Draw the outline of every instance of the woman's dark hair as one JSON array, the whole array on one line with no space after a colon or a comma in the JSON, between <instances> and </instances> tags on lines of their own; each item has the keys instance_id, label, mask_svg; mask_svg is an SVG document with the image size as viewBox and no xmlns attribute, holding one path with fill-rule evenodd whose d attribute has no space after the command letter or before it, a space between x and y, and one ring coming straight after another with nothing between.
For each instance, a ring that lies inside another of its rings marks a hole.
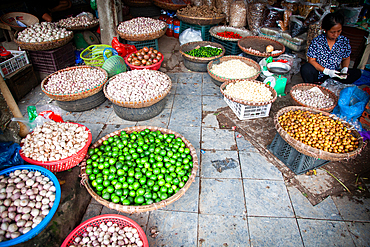
<instances>
[{"instance_id":1,"label":"woman's dark hair","mask_svg":"<svg viewBox=\"0 0 370 247\"><path fill-rule=\"evenodd\" d=\"M326 30L327 31L331 29L334 26L338 24L341 24L343 27L344 21L344 16L339 12L333 12L335 13L330 13L326 15L323 19L322 24L322 29Z\"/></svg>"}]
</instances>

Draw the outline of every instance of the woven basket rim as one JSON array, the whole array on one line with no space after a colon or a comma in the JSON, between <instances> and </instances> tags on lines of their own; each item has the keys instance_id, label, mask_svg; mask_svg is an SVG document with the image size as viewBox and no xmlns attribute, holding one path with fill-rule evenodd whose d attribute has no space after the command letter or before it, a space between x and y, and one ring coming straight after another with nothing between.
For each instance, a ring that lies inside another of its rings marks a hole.
<instances>
[{"instance_id":1,"label":"woven basket rim","mask_svg":"<svg viewBox=\"0 0 370 247\"><path fill-rule=\"evenodd\" d=\"M207 41L196 41L194 42L189 42L184 44L180 46L180 50L179 51L182 56L188 60L195 62L199 61L200 62L207 62L220 58L225 55L226 50L223 45L219 44L215 42ZM185 47L186 47L190 45L197 45L197 44L201 46L211 45L222 49L222 51L220 55L211 57L207 57L203 58L204 57L199 57L191 56L187 54L183 51Z\"/></svg>"},{"instance_id":2,"label":"woven basket rim","mask_svg":"<svg viewBox=\"0 0 370 247\"><path fill-rule=\"evenodd\" d=\"M105 136L94 143L91 147L92 149L101 145L103 141L112 136L118 135L123 131L130 133L134 131L138 131L146 129L154 130L158 130L163 133L174 134L176 138L180 137L184 141L186 145L190 150L190 153L193 159L193 166L190 177L183 187L176 193L170 197L165 200L155 203L149 205L139 206L125 206L120 204L116 204L105 200L94 192L90 185L88 181L88 176L85 171L86 169L86 160L90 156L86 155L80 166L81 168L80 176L82 177L82 182L92 197L105 206L112 209L122 212L130 213L145 212L159 209L168 205L179 199L186 191L190 186L195 179L198 168L198 158L194 146L183 136L177 132L167 129L159 127L151 126L132 126L134 127L129 127L119 130L117 130Z\"/></svg>"},{"instance_id":3,"label":"woven basket rim","mask_svg":"<svg viewBox=\"0 0 370 247\"><path fill-rule=\"evenodd\" d=\"M129 34L123 33L118 30L118 26L121 24L119 23L115 28L116 33L123 39L131 41L142 41L151 40L159 38L165 34L168 27L167 28L167 23L165 27L155 32L148 34L131 35Z\"/></svg>"},{"instance_id":4,"label":"woven basket rim","mask_svg":"<svg viewBox=\"0 0 370 247\"><path fill-rule=\"evenodd\" d=\"M159 7L163 8L164 9L173 10L173 11L187 6L187 4L182 4L168 3L158 0L153 0L153 3Z\"/></svg>"},{"instance_id":5,"label":"woven basket rim","mask_svg":"<svg viewBox=\"0 0 370 247\"><path fill-rule=\"evenodd\" d=\"M250 55L252 55L260 57L268 57L270 56L275 57L280 55L284 53L285 51L285 46L281 43L277 41L266 37L258 36L248 36L239 40L238 43L239 48L244 52ZM275 54L269 53L253 52L246 50L250 47L246 48L242 46L241 47L241 42L247 39L260 39L267 40L275 44L282 46L282 51L278 53L273 53Z\"/></svg>"},{"instance_id":6,"label":"woven basket rim","mask_svg":"<svg viewBox=\"0 0 370 247\"><path fill-rule=\"evenodd\" d=\"M74 66L59 70L47 76L41 83L41 88L44 93L49 97L61 99L63 99L63 97L73 98L74 97L79 97L79 98L84 95L86 95L86 97L90 96L99 92L107 81L108 79L108 73L103 69L99 67L90 66L86 65L81 65L79 66ZM52 75L66 71L73 70L75 69L96 69L104 73L105 74L105 78L100 84L93 88L87 89L83 91L80 91L76 93L72 94L57 94L48 92L45 88L45 84L46 84ZM76 99L71 99L69 100L64 100L67 101L72 101Z\"/></svg>"},{"instance_id":7,"label":"woven basket rim","mask_svg":"<svg viewBox=\"0 0 370 247\"><path fill-rule=\"evenodd\" d=\"M25 50L37 51L41 51L55 49L61 47L65 45L72 40L74 36L73 32L68 36L67 37L52 41L48 42L34 42L34 43L18 41L17 38L17 33L19 32L16 32L15 37L13 40L19 47Z\"/></svg>"},{"instance_id":8,"label":"woven basket rim","mask_svg":"<svg viewBox=\"0 0 370 247\"><path fill-rule=\"evenodd\" d=\"M259 75L261 72L261 67L258 63L251 59L239 56L231 55L228 56L224 56L220 58L220 63L222 59L223 60L227 61L229 60L236 59L250 63L247 65L251 66L250 64L253 64L252 66L257 69L257 74L248 78L237 78L240 79L256 79ZM217 75L211 71L211 68L215 60L211 61L210 61L207 66L207 71L210 76L214 79L221 82L225 82L227 80L237 80L237 79L222 77L218 75Z\"/></svg>"},{"instance_id":9,"label":"woven basket rim","mask_svg":"<svg viewBox=\"0 0 370 247\"><path fill-rule=\"evenodd\" d=\"M109 84L111 80L115 79L119 74L114 76L110 78L104 86L103 88L104 92L106 98L114 104L120 106L130 108L141 108L150 106L156 103L165 98L170 91L172 86L172 81L170 77L166 74L162 72L155 70L148 70L151 71L161 73L165 75L169 81L169 84L167 88L160 94L155 97L155 98L147 100L141 102L127 101L119 101L115 99L111 98L111 96L107 93L106 89ZM125 71L127 72L122 72L125 73L130 73L130 71Z\"/></svg>"},{"instance_id":10,"label":"woven basket rim","mask_svg":"<svg viewBox=\"0 0 370 247\"><path fill-rule=\"evenodd\" d=\"M16 26L9 23L4 20L4 17L14 15L12 14L16 15L16 13L19 13L23 15L27 15L29 16L37 22L34 23L39 23L39 19L35 16L29 13L23 12L13 11L11 12L10 12L3 14L0 18L1 21L5 24L17 30L22 30L26 28L27 27ZM25 22L24 24L26 24Z\"/></svg>"},{"instance_id":11,"label":"woven basket rim","mask_svg":"<svg viewBox=\"0 0 370 247\"><path fill-rule=\"evenodd\" d=\"M60 26L60 27L65 28L70 31L74 31L85 30L90 29L99 25L99 20L98 18L96 23L93 23L87 26L80 26L68 27L64 27Z\"/></svg>"},{"instance_id":12,"label":"woven basket rim","mask_svg":"<svg viewBox=\"0 0 370 247\"><path fill-rule=\"evenodd\" d=\"M318 110L329 112L333 110L337 104L338 100L338 98L333 92L326 88L316 84L306 83L302 83L296 85L291 88L290 93L291 98L298 104L305 107L312 108ZM315 87L319 88L323 93L329 95L330 98L334 99L334 103L333 106L325 108L318 108L306 105L296 99L292 93L293 91L304 88L308 88L308 87L312 88Z\"/></svg>"},{"instance_id":13,"label":"woven basket rim","mask_svg":"<svg viewBox=\"0 0 370 247\"><path fill-rule=\"evenodd\" d=\"M228 80L225 82L220 86L220 90L223 95L230 100L244 105L257 106L272 104L277 98L277 94L274 88L271 87L271 86L259 81L250 79L237 79L235 80ZM233 97L225 93L224 90L227 85L233 83L237 82L239 81L250 81L263 85L269 89L272 94L272 99L266 102L256 102L248 101L236 98Z\"/></svg>"},{"instance_id":14,"label":"woven basket rim","mask_svg":"<svg viewBox=\"0 0 370 247\"><path fill-rule=\"evenodd\" d=\"M249 36L252 36L252 32L244 28L233 27L231 26L227 26L223 25L225 26L216 26L212 27L209 31L210 35L218 39L227 41L231 41L235 42L240 40L241 39L233 38L228 38L222 37L217 35L217 32L221 31L226 31L230 30L234 32L238 32L238 34L242 36L242 38ZM248 36L247 34L248 32ZM219 28L219 31L218 30ZM243 36L244 35L246 36Z\"/></svg>"},{"instance_id":15,"label":"woven basket rim","mask_svg":"<svg viewBox=\"0 0 370 247\"><path fill-rule=\"evenodd\" d=\"M185 15L179 14L177 10L176 15L181 21L192 24L197 24L197 22L209 22L208 26L209 25L215 24L219 23L226 18L226 16L223 12L221 15L223 16L215 17L196 17Z\"/></svg>"},{"instance_id":16,"label":"woven basket rim","mask_svg":"<svg viewBox=\"0 0 370 247\"><path fill-rule=\"evenodd\" d=\"M350 124L334 115L327 112L305 107L301 106L289 106L281 109L276 113L274 117L274 121L275 127L280 136L290 145L298 151L313 158L334 161L339 161L347 159L354 158L361 152L364 146L363 139L361 136ZM323 150L317 149L303 143L297 140L292 137L283 129L278 121L279 116L283 115L285 112L289 112L291 110L297 110L308 111L312 113L321 113L326 116L328 116L334 119L339 119L345 126L350 128L355 136L359 140L359 145L357 149L351 152L345 153L333 153L327 152Z\"/></svg>"},{"instance_id":17,"label":"woven basket rim","mask_svg":"<svg viewBox=\"0 0 370 247\"><path fill-rule=\"evenodd\" d=\"M73 33L72 33L69 35L63 38L61 38L57 40L42 42L36 42L30 43L32 42L26 42L20 41L16 38L18 38L18 32L16 32L16 36L14 40L15 43L23 45L32 45L41 46L46 45L52 43L54 43L66 40L70 38L71 40L73 37Z\"/></svg>"}]
</instances>

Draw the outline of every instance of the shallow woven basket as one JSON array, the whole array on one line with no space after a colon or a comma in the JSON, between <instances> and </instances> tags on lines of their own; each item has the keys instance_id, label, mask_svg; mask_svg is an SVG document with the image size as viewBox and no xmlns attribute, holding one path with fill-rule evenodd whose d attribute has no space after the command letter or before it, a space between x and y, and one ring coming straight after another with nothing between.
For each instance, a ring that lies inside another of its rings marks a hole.
<instances>
[{"instance_id":1,"label":"shallow woven basket","mask_svg":"<svg viewBox=\"0 0 370 247\"><path fill-rule=\"evenodd\" d=\"M219 58L223 56L225 52L225 48L220 44L214 42L204 41L199 41L195 42L191 42L184 44L181 46L179 51L182 56L186 59L193 62L200 63L207 63L215 59ZM192 50L198 46L202 47L208 45L223 49L222 50L222 52L220 55L212 57L196 57L186 54L185 52Z\"/></svg>"},{"instance_id":2,"label":"shallow woven basket","mask_svg":"<svg viewBox=\"0 0 370 247\"><path fill-rule=\"evenodd\" d=\"M166 32L167 28L167 23L166 26L163 28L162 29L150 34L144 34L134 35L123 33L118 30L118 27L115 27L115 30L118 35L123 39L130 41L141 41L152 40L157 39L163 36Z\"/></svg>"},{"instance_id":3,"label":"shallow woven basket","mask_svg":"<svg viewBox=\"0 0 370 247\"><path fill-rule=\"evenodd\" d=\"M48 97L58 101L73 101L86 98L95 94L102 90L102 88L107 81L108 79L108 74L104 69L97 67L82 65L84 66L78 66L70 67L60 70L57 71L52 74L51 74L44 79L41 84L41 88L42 90ZM75 70L73 69L96 69L102 71L105 75L105 77L99 85L93 88L78 92L79 93L69 94L54 94L47 91L46 92L45 86L52 75L62 72L71 70Z\"/></svg>"},{"instance_id":4,"label":"shallow woven basket","mask_svg":"<svg viewBox=\"0 0 370 247\"><path fill-rule=\"evenodd\" d=\"M228 80L234 80L231 78L221 77L221 76L214 74L211 70L212 67L214 63L219 63L224 62L230 60L237 59L245 63L250 66L254 67L257 71L257 74L251 77L247 78L238 78L241 79L251 79L253 80L257 78L261 72L261 68L259 64L253 60L251 59L239 56L224 56L219 59L209 62L207 66L207 71L210 76L215 80L223 83L224 82Z\"/></svg>"},{"instance_id":5,"label":"shallow woven basket","mask_svg":"<svg viewBox=\"0 0 370 247\"><path fill-rule=\"evenodd\" d=\"M48 42L36 42L32 43L19 41L17 39L17 33L16 33L14 41L20 48L24 50L39 51L55 49L63 46L73 39L73 33L72 33L68 36L64 38Z\"/></svg>"},{"instance_id":6,"label":"shallow woven basket","mask_svg":"<svg viewBox=\"0 0 370 247\"><path fill-rule=\"evenodd\" d=\"M361 151L364 146L363 139L359 133L348 123L341 120L341 121L347 128L352 130L353 136L357 138L359 142L359 147L355 150L351 152L345 153L333 153L314 148L299 141L290 136L287 132L283 129L278 121L279 116L283 115L283 114L292 110L294 111L298 110L307 111L314 113L322 113L322 115L331 117L334 119L338 119L336 116L326 112L314 109L298 106L289 106L282 109L278 111L274 117L274 122L276 130L285 141L299 152L314 158L326 160L335 161L347 160L351 158L355 158Z\"/></svg>"},{"instance_id":7,"label":"shallow woven basket","mask_svg":"<svg viewBox=\"0 0 370 247\"><path fill-rule=\"evenodd\" d=\"M260 57L268 57L270 56L275 57L280 55L284 53L285 51L285 46L281 44L281 43L269 38L257 36L249 36L243 38L238 41L238 45L241 50L246 53L250 55L252 55ZM266 51L266 47L271 44L274 48L274 50L281 50L281 52L275 53L267 53ZM252 52L246 49L251 48L258 51L260 52Z\"/></svg>"},{"instance_id":8,"label":"shallow woven basket","mask_svg":"<svg viewBox=\"0 0 370 247\"><path fill-rule=\"evenodd\" d=\"M95 27L99 25L99 22L95 23L93 23L87 26L79 26L69 27L65 27L67 30L72 31L78 31L87 30Z\"/></svg>"},{"instance_id":9,"label":"shallow woven basket","mask_svg":"<svg viewBox=\"0 0 370 247\"><path fill-rule=\"evenodd\" d=\"M195 17L183 15L178 13L178 10L176 14L176 15L178 19L186 23L197 25L210 25L217 24L223 21L226 17L225 13L224 15L223 13L222 16L215 17L209 18L211 17Z\"/></svg>"},{"instance_id":10,"label":"shallow woven basket","mask_svg":"<svg viewBox=\"0 0 370 247\"><path fill-rule=\"evenodd\" d=\"M228 26L213 26L209 31L210 35L218 39L226 41L237 41L241 39L231 38L222 37L218 35L217 34L217 33L227 31L231 31L235 33L238 33L243 38L248 36L252 36L252 32L244 28L239 28Z\"/></svg>"},{"instance_id":11,"label":"shallow woven basket","mask_svg":"<svg viewBox=\"0 0 370 247\"><path fill-rule=\"evenodd\" d=\"M253 102L235 98L225 93L224 90L225 90L227 85L240 81L244 81L246 79L240 79L236 80L229 80L225 82L220 86L220 90L223 95L228 99L241 104L252 106L256 106L267 105L273 103L277 98L277 94L275 90L270 86L262 82L255 80L248 79L245 81L252 81L256 83L260 84L266 87L271 91L272 95L273 98L270 100L266 102Z\"/></svg>"},{"instance_id":12,"label":"shallow woven basket","mask_svg":"<svg viewBox=\"0 0 370 247\"><path fill-rule=\"evenodd\" d=\"M170 91L172 86L172 82L170 77L166 74L165 74L169 81L170 82L168 87L160 94L156 97L152 99L143 101L136 102L130 101L131 102L125 101L119 101L114 99L107 93L106 89L110 81L119 76L119 74L115 76L114 76L108 80L109 81L105 84L103 89L105 94L106 98L114 104L120 106L130 108L141 108L150 106L160 101L165 98ZM159 71L153 70L148 70L154 73L164 73ZM124 73L130 73L130 71L126 72Z\"/></svg>"},{"instance_id":13,"label":"shallow woven basket","mask_svg":"<svg viewBox=\"0 0 370 247\"><path fill-rule=\"evenodd\" d=\"M311 84L303 83L302 84L298 84L292 87L290 91L290 95L293 100L297 105L307 107L314 109L323 111L330 112L334 109L337 104L338 100L338 97L331 91L326 88L323 87L315 84ZM295 90L309 90L315 87L316 87L320 89L322 93L326 94L324 95L329 95L330 98L334 99L334 105L330 107L326 108L318 108L306 105L299 101L293 96L292 92Z\"/></svg>"},{"instance_id":14,"label":"shallow woven basket","mask_svg":"<svg viewBox=\"0 0 370 247\"><path fill-rule=\"evenodd\" d=\"M177 4L164 2L160 0L153 0L153 3L157 6L161 8L166 10L170 10L175 11L184 7L186 7L186 4Z\"/></svg>"},{"instance_id":15,"label":"shallow woven basket","mask_svg":"<svg viewBox=\"0 0 370 247\"><path fill-rule=\"evenodd\" d=\"M123 3L128 6L131 7L147 7L152 5L152 0L123 0Z\"/></svg>"},{"instance_id":16,"label":"shallow woven basket","mask_svg":"<svg viewBox=\"0 0 370 247\"><path fill-rule=\"evenodd\" d=\"M31 14L22 12L11 12L3 15L0 18L3 23L18 31L24 30L25 28L18 25L16 21L17 19L27 26L30 26L34 24L39 23L39 19L35 16Z\"/></svg>"},{"instance_id":17,"label":"shallow woven basket","mask_svg":"<svg viewBox=\"0 0 370 247\"><path fill-rule=\"evenodd\" d=\"M93 144L90 148L96 148L102 145L103 141L107 140L111 136L119 135L122 131L126 131L127 133L131 133L135 131L140 131L146 129L153 131L159 130L163 133L170 134L174 134L176 138L180 137L184 142L186 146L190 149L190 153L193 159L193 166L191 175L185 185L177 193L170 197L165 200L155 203L149 205L139 206L125 206L121 204L116 204L112 202L105 200L97 194L94 191L88 181L88 176L85 171L86 169L86 160L90 157L87 155L80 165L81 169L81 173L82 181L81 181L88 191L93 198L103 205L111 209L127 213L137 213L150 211L159 209L168 205L174 202L184 195L187 190L195 179L198 168L198 160L195 149L191 143L184 137L180 134L171 130L163 128L150 126L135 126L119 130L113 132L105 136Z\"/></svg>"}]
</instances>

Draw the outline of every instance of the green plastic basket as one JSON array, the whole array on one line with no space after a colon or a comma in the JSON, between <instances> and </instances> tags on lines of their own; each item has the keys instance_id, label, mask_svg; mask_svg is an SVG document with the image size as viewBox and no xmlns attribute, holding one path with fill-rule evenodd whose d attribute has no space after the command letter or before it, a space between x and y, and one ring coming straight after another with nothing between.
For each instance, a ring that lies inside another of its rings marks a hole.
<instances>
[{"instance_id":1,"label":"green plastic basket","mask_svg":"<svg viewBox=\"0 0 370 247\"><path fill-rule=\"evenodd\" d=\"M105 61L104 58L103 53L106 48L109 48L113 49L112 46L108 45L101 44L99 45L91 45L81 52L80 56L84 61L86 65L98 67L102 67ZM107 57L109 57L113 55L112 51L109 51L107 55Z\"/></svg>"},{"instance_id":2,"label":"green plastic basket","mask_svg":"<svg viewBox=\"0 0 370 247\"><path fill-rule=\"evenodd\" d=\"M124 60L121 56L117 55L117 52L112 48L105 48L103 52L103 56L105 61L102 67L103 69L107 71L108 75L108 77L111 77L118 74L126 71L126 65ZM114 55L108 58L106 54L108 52L110 52Z\"/></svg>"}]
</instances>

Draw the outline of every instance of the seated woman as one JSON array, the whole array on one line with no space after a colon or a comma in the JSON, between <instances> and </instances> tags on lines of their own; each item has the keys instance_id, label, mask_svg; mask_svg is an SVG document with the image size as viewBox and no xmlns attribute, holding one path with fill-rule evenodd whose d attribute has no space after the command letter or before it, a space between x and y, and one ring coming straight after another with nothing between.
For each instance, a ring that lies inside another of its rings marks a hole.
<instances>
[{"instance_id":1,"label":"seated woman","mask_svg":"<svg viewBox=\"0 0 370 247\"><path fill-rule=\"evenodd\" d=\"M358 69L348 69L350 61L351 47L348 38L340 35L344 21L344 17L339 13L330 13L323 18L322 25L323 33L312 40L307 52L308 62L301 67L301 74L302 78L305 83L318 83L320 84L329 78L331 78L342 83L351 84L361 77L361 71ZM340 64L342 69L340 71Z\"/></svg>"}]
</instances>

